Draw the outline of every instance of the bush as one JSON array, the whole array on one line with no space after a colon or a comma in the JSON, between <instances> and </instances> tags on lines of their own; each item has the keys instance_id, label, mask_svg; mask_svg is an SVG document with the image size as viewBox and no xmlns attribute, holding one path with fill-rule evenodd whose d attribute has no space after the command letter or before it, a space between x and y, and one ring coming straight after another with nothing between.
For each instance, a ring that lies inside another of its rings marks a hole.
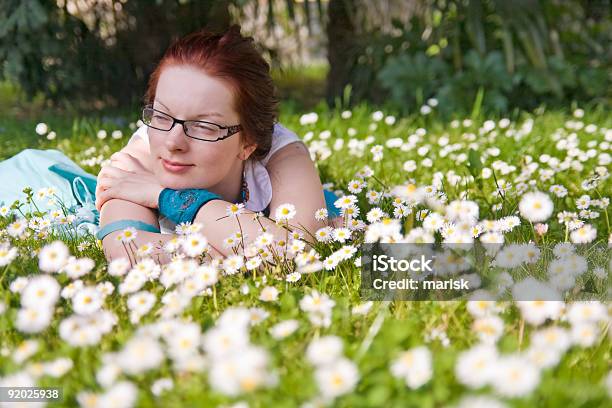
<instances>
[{"instance_id":1,"label":"bush","mask_svg":"<svg viewBox=\"0 0 612 408\"><path fill-rule=\"evenodd\" d=\"M352 89L362 90L353 94L356 100L365 99L377 102L390 101L395 107L407 112L431 96L439 99L443 113L471 111L478 95L482 95L482 108L488 112L504 112L511 107L531 109L541 104L565 106L567 100L592 101L609 104L612 81L610 52L606 46L612 33L612 25L608 18L599 16L576 1L563 2L559 7L552 7L555 1L516 1L511 8L502 1L467 1L433 2L428 12L413 17L407 25L394 19L392 29L387 32L365 33L357 42L363 44L353 63L350 81Z\"/></svg>"}]
</instances>

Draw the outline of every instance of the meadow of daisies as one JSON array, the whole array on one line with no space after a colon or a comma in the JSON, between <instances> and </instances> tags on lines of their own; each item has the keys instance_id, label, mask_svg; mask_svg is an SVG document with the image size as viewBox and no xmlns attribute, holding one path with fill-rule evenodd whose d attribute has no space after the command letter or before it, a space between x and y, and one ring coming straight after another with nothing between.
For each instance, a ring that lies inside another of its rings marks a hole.
<instances>
[{"instance_id":1,"label":"meadow of daisies","mask_svg":"<svg viewBox=\"0 0 612 408\"><path fill-rule=\"evenodd\" d=\"M276 242L264 231L244 244L238 230L225 243L235 255L214 260L206 256L205 225L183 225L164 249L175 255L171 264L160 266L149 255L155 243L136 248L132 241L136 230L123 234L127 257L107 264L98 241L81 228L83 213L71 214L61 209L39 212L35 203L54 201L53 187L30 192L28 201L0 206L0 386L62 387L63 401L48 406L114 407L151 406L299 406L530 407L537 406L608 407L612 396L610 304L610 216L609 211L612 115L598 107L549 112L517 113L511 117L486 118L479 114L449 121L437 118L436 101L431 99L417 114L402 118L362 106L349 111L283 112L281 123L298 134L308 146L324 183L340 197L336 203L343 215L342 225L323 228L311 236L297 231ZM473 298L457 301L369 301L360 296L361 244L376 242L470 243L475 241L498 246L489 257L500 278ZM60 149L93 175L125 143L137 125L128 116L102 119L50 117L41 122L6 119L0 132L1 160L25 148ZM292 202L270 215L282 224L293 216ZM519 288L533 291L526 300L512 301ZM534 267L546 256L549 267ZM537 300L544 292L556 301ZM312 217L326 217L323 208Z\"/></svg>"}]
</instances>

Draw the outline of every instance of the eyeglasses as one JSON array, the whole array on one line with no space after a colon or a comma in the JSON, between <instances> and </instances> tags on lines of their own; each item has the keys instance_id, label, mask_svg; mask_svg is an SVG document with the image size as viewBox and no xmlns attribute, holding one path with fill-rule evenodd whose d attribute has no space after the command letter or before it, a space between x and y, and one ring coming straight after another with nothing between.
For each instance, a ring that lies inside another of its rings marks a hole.
<instances>
[{"instance_id":1,"label":"eyeglasses","mask_svg":"<svg viewBox=\"0 0 612 408\"><path fill-rule=\"evenodd\" d=\"M176 123L181 124L186 135L191 138L209 142L213 142L225 139L242 130L241 125L227 126L222 126L211 122L195 120L183 120L177 119L163 112L159 111L148 105L143 108L142 115L142 120L144 124L151 128L162 131L170 131Z\"/></svg>"}]
</instances>

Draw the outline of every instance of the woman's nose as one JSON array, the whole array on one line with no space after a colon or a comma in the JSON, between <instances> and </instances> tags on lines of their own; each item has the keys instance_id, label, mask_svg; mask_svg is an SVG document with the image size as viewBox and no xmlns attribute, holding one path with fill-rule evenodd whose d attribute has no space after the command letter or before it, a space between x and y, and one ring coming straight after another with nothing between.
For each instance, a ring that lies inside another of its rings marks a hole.
<instances>
[{"instance_id":1,"label":"woman's nose","mask_svg":"<svg viewBox=\"0 0 612 408\"><path fill-rule=\"evenodd\" d=\"M176 122L172 129L167 132L167 136L165 140L166 148L171 151L175 151L178 150L183 151L188 148L188 144L187 137L184 132L183 126Z\"/></svg>"}]
</instances>

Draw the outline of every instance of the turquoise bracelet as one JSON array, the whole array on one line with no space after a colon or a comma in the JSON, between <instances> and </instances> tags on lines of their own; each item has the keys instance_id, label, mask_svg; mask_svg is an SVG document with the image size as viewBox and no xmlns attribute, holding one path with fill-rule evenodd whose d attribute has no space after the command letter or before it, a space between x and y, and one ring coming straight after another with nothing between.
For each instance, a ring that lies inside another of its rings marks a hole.
<instances>
[{"instance_id":1,"label":"turquoise bracelet","mask_svg":"<svg viewBox=\"0 0 612 408\"><path fill-rule=\"evenodd\" d=\"M119 220L110 223L101 228L96 234L96 239L101 240L107 235L113 232L119 230L123 230L132 227L136 229L149 232L160 233L159 229L152 225L141 221L135 220Z\"/></svg>"}]
</instances>

